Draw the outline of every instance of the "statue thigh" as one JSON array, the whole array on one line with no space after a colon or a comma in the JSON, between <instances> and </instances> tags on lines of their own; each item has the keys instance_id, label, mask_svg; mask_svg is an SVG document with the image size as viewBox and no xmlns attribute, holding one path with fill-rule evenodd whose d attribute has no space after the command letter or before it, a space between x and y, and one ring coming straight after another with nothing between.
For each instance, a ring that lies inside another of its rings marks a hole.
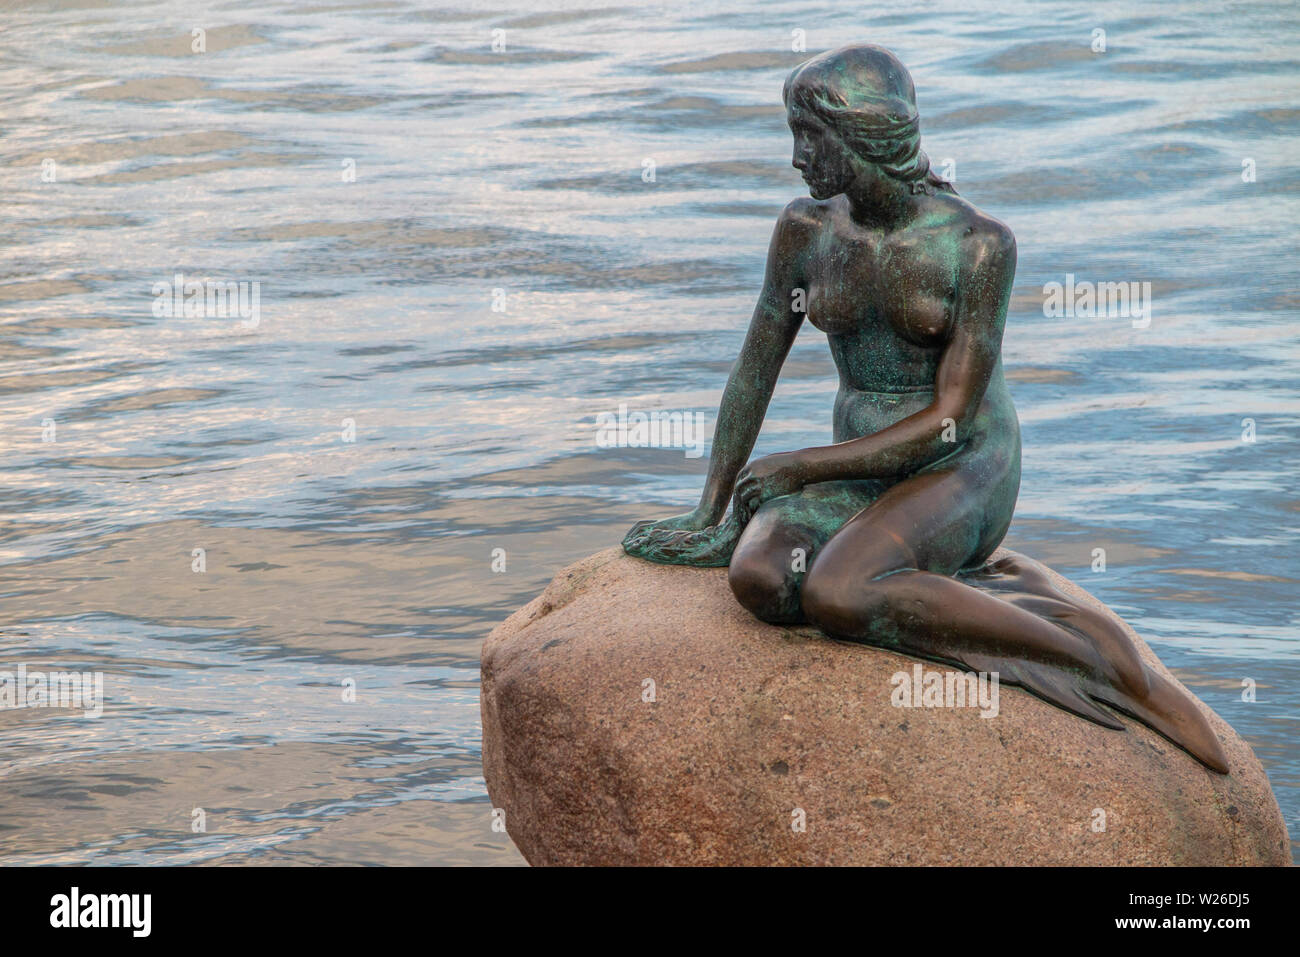
<instances>
[{"instance_id":1,"label":"statue thigh","mask_svg":"<svg viewBox=\"0 0 1300 957\"><path fill-rule=\"evenodd\" d=\"M801 590L801 609L806 619L838 637L864 638L877 626L891 635L897 625L883 619L896 618L910 622L935 615L961 614L958 610L942 607L953 595L951 586L960 570L981 566L1000 541L1011 518L999 498L991 496L978 468L966 463L916 474L890 487L868 508L851 518L821 547ZM891 576L904 571L930 573L943 581L924 575ZM926 584L930 581L939 589L931 601Z\"/></svg>"},{"instance_id":2,"label":"statue thigh","mask_svg":"<svg viewBox=\"0 0 1300 957\"><path fill-rule=\"evenodd\" d=\"M763 504L749 521L737 544L729 565L729 582L736 599L758 619L772 623L801 623L805 620L800 609L800 594L803 580L816 554L844 526L881 496L888 485L874 480L845 480L808 485L797 493L777 498Z\"/></svg>"}]
</instances>

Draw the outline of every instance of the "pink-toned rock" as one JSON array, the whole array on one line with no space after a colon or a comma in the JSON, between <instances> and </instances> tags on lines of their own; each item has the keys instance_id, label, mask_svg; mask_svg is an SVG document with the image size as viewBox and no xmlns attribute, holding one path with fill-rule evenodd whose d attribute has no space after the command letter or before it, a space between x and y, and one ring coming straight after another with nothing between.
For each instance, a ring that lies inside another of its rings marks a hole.
<instances>
[{"instance_id":1,"label":"pink-toned rock","mask_svg":"<svg viewBox=\"0 0 1300 957\"><path fill-rule=\"evenodd\" d=\"M1220 718L1205 708L1230 760L1231 775L1216 774L1140 723L1125 719L1128 731L1110 731L1053 707L1017 687L1001 686L997 717L983 718L978 708L899 708L891 703L896 672L912 673L916 660L885 651L827 640L813 629L770 626L753 619L731 596L725 570L654 566L611 548L573 565L490 635L482 651L483 759L488 790L520 852L533 864L1009 864L1172 865L1289 864L1291 857L1286 829L1262 768L1249 746ZM1147 661L1168 675L1142 640L1133 636ZM1074 596L1091 597L1059 577L1056 584Z\"/></svg>"}]
</instances>

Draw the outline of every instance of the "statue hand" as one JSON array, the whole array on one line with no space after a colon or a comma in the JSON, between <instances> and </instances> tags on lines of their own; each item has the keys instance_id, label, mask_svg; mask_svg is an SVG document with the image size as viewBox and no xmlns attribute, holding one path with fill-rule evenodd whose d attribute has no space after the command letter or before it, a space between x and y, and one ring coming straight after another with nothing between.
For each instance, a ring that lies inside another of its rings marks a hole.
<instances>
[{"instance_id":1,"label":"statue hand","mask_svg":"<svg viewBox=\"0 0 1300 957\"><path fill-rule=\"evenodd\" d=\"M686 515L659 522L642 522L633 527L622 542L626 554L663 564L676 564L709 567L726 566L743 529L742 525L731 519L718 525L711 525L700 528L677 528L672 523L686 520Z\"/></svg>"},{"instance_id":2,"label":"statue hand","mask_svg":"<svg viewBox=\"0 0 1300 957\"><path fill-rule=\"evenodd\" d=\"M715 519L697 509L690 512L661 520L645 520L635 523L625 538L625 543L637 533L652 528L656 528L668 530L678 530L697 531L705 528L713 524Z\"/></svg>"},{"instance_id":3,"label":"statue hand","mask_svg":"<svg viewBox=\"0 0 1300 957\"><path fill-rule=\"evenodd\" d=\"M762 504L773 499L796 492L805 484L800 462L794 453L778 453L759 458L748 464L739 474L736 481L733 503L734 510L746 518L752 515Z\"/></svg>"}]
</instances>

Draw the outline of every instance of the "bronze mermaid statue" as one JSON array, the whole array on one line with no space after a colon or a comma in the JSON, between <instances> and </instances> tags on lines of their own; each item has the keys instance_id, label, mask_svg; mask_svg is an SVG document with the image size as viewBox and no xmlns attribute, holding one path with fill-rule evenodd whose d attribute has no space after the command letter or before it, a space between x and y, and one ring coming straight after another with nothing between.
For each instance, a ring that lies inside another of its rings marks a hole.
<instances>
[{"instance_id":1,"label":"bronze mermaid statue","mask_svg":"<svg viewBox=\"0 0 1300 957\"><path fill-rule=\"evenodd\" d=\"M1054 587L1045 568L1020 554L989 563L1011 522L1020 481L1020 434L1001 364L1001 340L1017 259L1011 230L958 196L922 153L913 81L901 62L881 46L853 45L808 59L788 76L782 94L794 142L793 159L811 193L790 203L780 215L770 243L762 292L722 397L705 488L696 509L680 516L635 524L622 543L627 554L663 564L729 567L729 585L740 604L765 623L812 624L829 636L991 673L1081 717L1118 731L1125 727L1103 704L1145 723L1215 771L1228 773L1225 752L1191 695L1146 665L1114 615L1083 606ZM747 464L782 366L804 318L827 336L840 381L833 412L833 444L764 456Z\"/></svg>"}]
</instances>

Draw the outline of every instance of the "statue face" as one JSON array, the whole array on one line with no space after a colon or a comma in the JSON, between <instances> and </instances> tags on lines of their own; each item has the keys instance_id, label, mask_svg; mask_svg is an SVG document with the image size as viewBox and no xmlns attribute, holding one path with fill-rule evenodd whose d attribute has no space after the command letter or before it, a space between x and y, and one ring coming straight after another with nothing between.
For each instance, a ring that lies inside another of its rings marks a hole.
<instances>
[{"instance_id":1,"label":"statue face","mask_svg":"<svg viewBox=\"0 0 1300 957\"><path fill-rule=\"evenodd\" d=\"M792 165L800 171L813 199L824 200L846 191L858 175L853 156L836 132L807 111L792 105L788 111L788 122L794 138Z\"/></svg>"}]
</instances>

